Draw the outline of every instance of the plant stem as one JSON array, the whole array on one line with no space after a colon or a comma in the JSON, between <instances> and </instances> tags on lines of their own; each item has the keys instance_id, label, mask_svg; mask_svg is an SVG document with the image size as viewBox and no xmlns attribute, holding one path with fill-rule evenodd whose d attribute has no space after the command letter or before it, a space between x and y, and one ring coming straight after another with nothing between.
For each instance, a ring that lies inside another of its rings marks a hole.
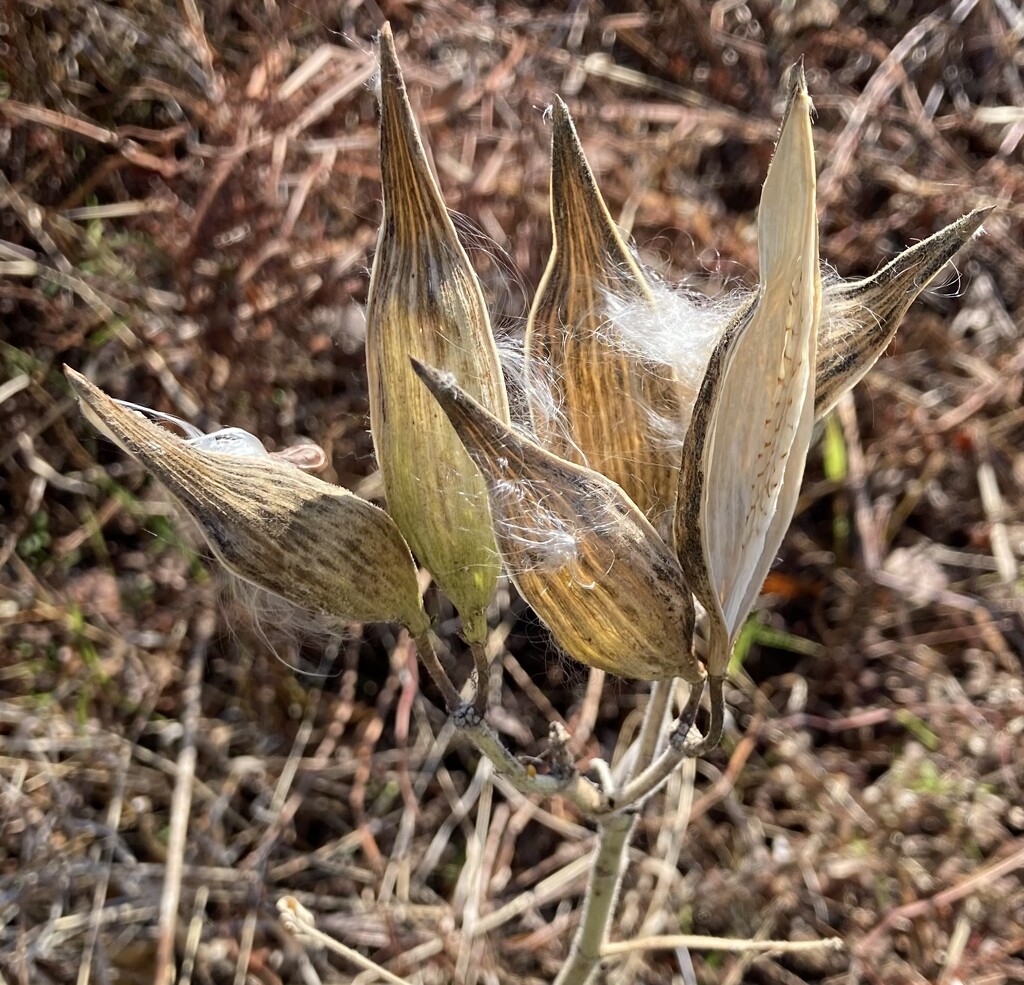
<instances>
[{"instance_id":1,"label":"plant stem","mask_svg":"<svg viewBox=\"0 0 1024 985\"><path fill-rule=\"evenodd\" d=\"M668 707L675 689L675 679L666 681L655 681L652 686L639 737L639 749L636 762L633 769L633 775L643 772L650 764L657 752L659 740Z\"/></svg>"},{"instance_id":2,"label":"plant stem","mask_svg":"<svg viewBox=\"0 0 1024 985\"><path fill-rule=\"evenodd\" d=\"M582 814L591 818L610 812L609 797L590 781L581 776L574 769L568 776L563 772L543 774L528 768L507 749L497 734L471 704L464 700L441 665L430 630L416 638L416 644L424 665L444 696L452 721L459 733L470 741L480 754L491 760L497 774L507 780L522 794L546 797L560 795L571 801Z\"/></svg>"},{"instance_id":3,"label":"plant stem","mask_svg":"<svg viewBox=\"0 0 1024 985\"><path fill-rule=\"evenodd\" d=\"M589 985L598 971L625 868L626 852L639 808L683 760L714 747L721 737L724 715L724 679L709 679L712 714L707 735L696 743L686 740L698 709L703 687L694 685L666 750L652 762L674 684L668 680L653 684L639 738L640 745L635 776L618 794L605 793L573 770L545 775L527 767L511 754L487 723L479 707L481 693L486 711L486 669L480 666L482 647L474 647L478 678L477 698L474 705L464 701L440 663L430 630L415 639L425 666L444 695L454 726L493 764L495 771L522 793L548 796L561 793L585 815L599 819L598 841L591 867L581 920L567 960L553 985Z\"/></svg>"},{"instance_id":4,"label":"plant stem","mask_svg":"<svg viewBox=\"0 0 1024 985\"><path fill-rule=\"evenodd\" d=\"M570 776L538 773L528 768L507 750L500 738L486 722L478 716L472 706L466 703L452 718L459 733L469 739L480 753L490 759L497 774L507 780L522 794L548 797L559 795L571 801L583 816L595 817L609 813L609 797L594 784L574 771Z\"/></svg>"},{"instance_id":5,"label":"plant stem","mask_svg":"<svg viewBox=\"0 0 1024 985\"><path fill-rule=\"evenodd\" d=\"M476 694L474 700L474 708L481 717L485 716L489 703L490 681L490 664L487 653L486 641L475 641L469 643L474 660L476 676Z\"/></svg>"},{"instance_id":6,"label":"plant stem","mask_svg":"<svg viewBox=\"0 0 1024 985\"><path fill-rule=\"evenodd\" d=\"M462 696L444 669L437 654L430 629L414 638L421 659L428 672L442 693L448 712L454 715L463 704Z\"/></svg>"},{"instance_id":7,"label":"plant stem","mask_svg":"<svg viewBox=\"0 0 1024 985\"><path fill-rule=\"evenodd\" d=\"M702 741L689 755L695 757L703 756L718 745L722 736L724 724L724 676L708 676L708 687L710 706L710 720L708 729ZM685 740L685 733L679 736L680 741ZM682 719L677 734L682 728L683 724ZM687 733L690 726L686 726Z\"/></svg>"},{"instance_id":8,"label":"plant stem","mask_svg":"<svg viewBox=\"0 0 1024 985\"><path fill-rule=\"evenodd\" d=\"M585 985L592 980L600 965L601 950L606 944L615 904L626 867L626 852L638 811L626 809L602 818L599 823L598 840L590 873L581 921L574 938L568 959L553 985ZM658 740L675 687L675 680L653 682L640 731L637 761L633 769L634 776L646 772L657 751ZM701 689L694 687L682 717L691 721L695 717ZM613 798L617 806L630 806L631 802L616 794Z\"/></svg>"},{"instance_id":9,"label":"plant stem","mask_svg":"<svg viewBox=\"0 0 1024 985\"><path fill-rule=\"evenodd\" d=\"M555 980L554 985L588 985L598 971L621 880L625 870L625 854L635 821L635 814L625 812L611 815L601 821L594 861L590 873L581 922L574 939L568 960Z\"/></svg>"},{"instance_id":10,"label":"plant stem","mask_svg":"<svg viewBox=\"0 0 1024 985\"><path fill-rule=\"evenodd\" d=\"M689 743L686 738L697 712L703 689L701 685L692 685L688 700L668 746L657 759L625 785L614 798L612 809L619 810L625 807L639 807L646 798L660 787L684 759L698 755L705 742L703 738L698 743Z\"/></svg>"}]
</instances>

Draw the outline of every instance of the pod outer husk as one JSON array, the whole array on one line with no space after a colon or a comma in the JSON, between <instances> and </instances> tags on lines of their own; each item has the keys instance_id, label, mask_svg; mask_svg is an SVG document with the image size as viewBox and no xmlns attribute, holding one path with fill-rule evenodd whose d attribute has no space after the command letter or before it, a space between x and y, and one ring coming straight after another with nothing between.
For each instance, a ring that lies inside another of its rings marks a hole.
<instances>
[{"instance_id":1,"label":"pod outer husk","mask_svg":"<svg viewBox=\"0 0 1024 985\"><path fill-rule=\"evenodd\" d=\"M217 558L233 574L304 609L350 622L401 622L416 636L430 627L420 599L415 563L399 529L385 512L353 494L307 474L294 466L271 458L239 456L197 448L163 428L118 404L76 371L64 369L88 419L164 484L198 525Z\"/></svg>"},{"instance_id":2,"label":"pod outer husk","mask_svg":"<svg viewBox=\"0 0 1024 985\"><path fill-rule=\"evenodd\" d=\"M551 160L550 205L553 239L552 251L529 316L526 338L526 375L530 385L544 388L543 398L531 401L532 425L540 443L555 454L600 472L619 484L650 519L671 510L676 496L679 451L656 443L651 417L677 421L681 415L672 367L643 357L616 338L616 328L608 309L608 297L630 302L654 303L647 281L619 233L601 195L564 102L554 98Z\"/></svg>"},{"instance_id":3,"label":"pod outer husk","mask_svg":"<svg viewBox=\"0 0 1024 985\"><path fill-rule=\"evenodd\" d=\"M738 632L752 608L794 512L813 427L814 366L821 299L815 195L815 173L809 99L802 70L797 67L778 144L764 186L758 220L760 280L758 295L738 313L714 351L693 412L684 447L674 534L681 565L695 595L710 614L708 671L712 677L723 677Z\"/></svg>"},{"instance_id":4,"label":"pod outer husk","mask_svg":"<svg viewBox=\"0 0 1024 985\"><path fill-rule=\"evenodd\" d=\"M892 341L905 314L914 301L955 254L978 233L991 208L980 208L969 213L901 253L872 276L864 279L830 285L824 289L816 368L815 413L817 418L823 417L843 395L855 386L872 367Z\"/></svg>"},{"instance_id":5,"label":"pod outer husk","mask_svg":"<svg viewBox=\"0 0 1024 985\"><path fill-rule=\"evenodd\" d=\"M486 634L486 610L492 598L500 569L484 483L447 419L411 371L410 358L415 357L457 374L480 402L505 422L510 418L503 377L481 290L431 172L416 128L389 26L380 35L380 146L384 211L367 304L367 356L371 430L390 512L420 560L461 613L466 639L482 640Z\"/></svg>"},{"instance_id":6,"label":"pod outer husk","mask_svg":"<svg viewBox=\"0 0 1024 985\"><path fill-rule=\"evenodd\" d=\"M679 677L696 684L705 677L692 651L694 605L678 562L639 509L615 483L595 471L562 460L511 429L458 387L451 376L416 362L416 370L447 415L487 481L498 544L508 570L519 591L551 631L557 643L576 660L623 677L650 680Z\"/></svg>"}]
</instances>

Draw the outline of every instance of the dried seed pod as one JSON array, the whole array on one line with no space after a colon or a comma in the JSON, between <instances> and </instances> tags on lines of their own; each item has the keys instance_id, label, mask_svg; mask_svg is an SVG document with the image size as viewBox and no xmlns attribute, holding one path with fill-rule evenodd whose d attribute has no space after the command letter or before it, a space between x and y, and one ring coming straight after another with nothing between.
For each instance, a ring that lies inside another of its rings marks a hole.
<instances>
[{"instance_id":1,"label":"dried seed pod","mask_svg":"<svg viewBox=\"0 0 1024 985\"><path fill-rule=\"evenodd\" d=\"M164 484L196 522L214 553L231 573L304 609L348 621L371 622L399 621L417 636L430 626L420 598L415 565L399 529L384 511L348 492L271 457L232 454L200 448L120 405L74 370L64 369L88 419Z\"/></svg>"},{"instance_id":2,"label":"dried seed pod","mask_svg":"<svg viewBox=\"0 0 1024 985\"><path fill-rule=\"evenodd\" d=\"M381 114L380 145L384 211L367 304L367 354L371 428L389 510L418 557L462 614L465 636L473 643L486 635L486 611L496 586L499 563L488 511L485 486L443 413L411 372L411 356L458 374L479 400L506 423L509 418L507 396L482 292L431 173L416 128L388 25L380 35Z\"/></svg>"},{"instance_id":3,"label":"dried seed pod","mask_svg":"<svg viewBox=\"0 0 1024 985\"><path fill-rule=\"evenodd\" d=\"M691 652L695 608L678 562L639 509L619 487L605 476L557 457L511 429L457 386L451 376L415 361L415 368L447 415L486 480L499 548L513 581L564 650L579 661L631 679L661 679L679 676L694 684L704 679L703 671Z\"/></svg>"},{"instance_id":4,"label":"dried seed pod","mask_svg":"<svg viewBox=\"0 0 1024 985\"><path fill-rule=\"evenodd\" d=\"M815 412L819 419L868 372L891 342L908 308L945 265L979 230L991 208L976 209L901 253L872 276L861 280L830 285L824 289L816 371Z\"/></svg>"},{"instance_id":5,"label":"dried seed pod","mask_svg":"<svg viewBox=\"0 0 1024 985\"><path fill-rule=\"evenodd\" d=\"M724 677L735 636L752 608L794 512L812 431L814 406L814 366L821 297L815 193L815 171L808 95L801 67L797 67L781 132L763 189L758 221L760 281L758 294L738 314L713 352L696 404L684 447L674 534L683 572L710 619L708 672L712 677Z\"/></svg>"},{"instance_id":6,"label":"dried seed pod","mask_svg":"<svg viewBox=\"0 0 1024 985\"><path fill-rule=\"evenodd\" d=\"M544 390L543 398L531 401L532 424L541 444L557 455L599 471L620 485L648 517L658 517L674 505L678 471L678 448L657 447L651 418L678 421L680 413L672 368L636 351L630 340L618 337L614 317L610 317L609 301L653 304L652 291L619 233L598 188L565 104L556 97L553 109L550 204L553 239L552 251L529 316L526 338L526 366L529 383ZM555 416L547 408L557 408Z\"/></svg>"}]
</instances>

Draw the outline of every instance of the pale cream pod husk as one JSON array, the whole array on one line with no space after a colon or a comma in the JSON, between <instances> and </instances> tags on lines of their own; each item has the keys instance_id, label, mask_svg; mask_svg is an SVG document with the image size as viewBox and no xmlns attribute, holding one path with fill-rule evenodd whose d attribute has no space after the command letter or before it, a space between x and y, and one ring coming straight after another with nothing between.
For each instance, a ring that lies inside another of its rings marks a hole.
<instances>
[{"instance_id":1,"label":"pale cream pod husk","mask_svg":"<svg viewBox=\"0 0 1024 985\"><path fill-rule=\"evenodd\" d=\"M763 189L758 219L760 278L758 294L742 308L714 350L694 410L684 445L674 537L682 568L696 597L708 612L710 629L708 671L713 678L725 676L733 643L755 601L795 510L814 420L814 368L821 297L815 193L815 169L810 119L811 106L802 70L797 67L781 132Z\"/></svg>"},{"instance_id":2,"label":"pale cream pod husk","mask_svg":"<svg viewBox=\"0 0 1024 985\"><path fill-rule=\"evenodd\" d=\"M615 481L649 518L656 518L674 507L678 475L678 455L658 446L652 436L651 415L674 421L681 415L672 368L645 358L616 342L605 299L611 296L626 302L654 303L648 283L619 232L601 195L564 102L554 98L550 188L550 209L553 239L551 254L533 304L526 332L526 374L529 384L546 389L542 399L531 401L531 421L540 444L561 457L592 468Z\"/></svg>"},{"instance_id":3,"label":"pale cream pod husk","mask_svg":"<svg viewBox=\"0 0 1024 985\"><path fill-rule=\"evenodd\" d=\"M561 459L511 429L458 387L451 376L416 362L416 369L454 426L487 483L498 543L509 574L526 600L551 631L559 646L575 660L626 678L654 680L681 677L694 684L704 680L704 672L692 653L694 605L677 560L639 509L615 483L599 473Z\"/></svg>"},{"instance_id":4,"label":"pale cream pod husk","mask_svg":"<svg viewBox=\"0 0 1024 985\"><path fill-rule=\"evenodd\" d=\"M446 209L417 132L389 26L380 35L380 149L384 210L368 296L366 349L372 434L389 510L418 558L461 613L465 638L477 643L486 637L486 613L501 569L488 513L486 487L446 417L410 369L412 356L457 374L477 399L506 423L510 416L497 352L480 286Z\"/></svg>"},{"instance_id":5,"label":"pale cream pod husk","mask_svg":"<svg viewBox=\"0 0 1024 985\"><path fill-rule=\"evenodd\" d=\"M347 491L316 478L287 463L270 457L253 458L197 448L169 431L120 405L80 374L68 368L64 369L89 421L137 460L174 495L198 526L216 556L231 573L306 610L348 622L401 622L415 636L426 631L430 623L421 603L415 564L399 529L385 512Z\"/></svg>"}]
</instances>

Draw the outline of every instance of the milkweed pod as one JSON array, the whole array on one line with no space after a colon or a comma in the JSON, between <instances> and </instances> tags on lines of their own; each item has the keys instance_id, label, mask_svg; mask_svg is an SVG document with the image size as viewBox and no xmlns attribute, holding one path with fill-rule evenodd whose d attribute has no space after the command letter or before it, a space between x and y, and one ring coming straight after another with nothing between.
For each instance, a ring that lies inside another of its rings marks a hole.
<instances>
[{"instance_id":1,"label":"milkweed pod","mask_svg":"<svg viewBox=\"0 0 1024 985\"><path fill-rule=\"evenodd\" d=\"M371 429L389 510L418 557L462 614L465 636L471 641L481 641L486 633L485 613L497 583L499 564L488 512L485 486L443 413L411 372L410 357L419 358L457 374L477 398L505 423L509 418L507 395L481 289L431 174L416 128L388 25L380 35L380 147L384 210L367 303L367 356Z\"/></svg>"},{"instance_id":2,"label":"milkweed pod","mask_svg":"<svg viewBox=\"0 0 1024 985\"><path fill-rule=\"evenodd\" d=\"M415 368L449 419L486 480L499 548L513 581L564 650L576 660L624 677L639 679L682 677L693 684L703 680L704 674L691 649L694 624L693 601L675 557L637 507L615 483L600 474L557 457L511 429L456 385L452 377L415 361Z\"/></svg>"},{"instance_id":3,"label":"milkweed pod","mask_svg":"<svg viewBox=\"0 0 1024 985\"><path fill-rule=\"evenodd\" d=\"M673 421L679 418L679 404L671 367L644 356L628 338L620 337L610 304L655 304L646 280L617 229L598 188L566 106L557 96L553 108L550 191L553 248L529 316L526 337L526 377L536 396L531 401L531 420L540 444L557 455L597 470L619 484L650 519L664 514L674 503L678 471L678 444L672 449L653 440L652 420Z\"/></svg>"},{"instance_id":4,"label":"milkweed pod","mask_svg":"<svg viewBox=\"0 0 1024 985\"><path fill-rule=\"evenodd\" d=\"M810 120L811 104L800 67L795 70L784 122L763 190L758 219L760 286L752 302L741 309L714 350L698 396L684 446L674 536L683 572L710 617L708 672L713 677L725 676L734 639L753 605L794 512L812 430L814 411L814 365L821 298L815 194L815 171Z\"/></svg>"},{"instance_id":5,"label":"milkweed pod","mask_svg":"<svg viewBox=\"0 0 1024 985\"><path fill-rule=\"evenodd\" d=\"M199 527L215 555L231 573L302 608L346 621L373 622L399 621L417 636L430 626L419 595L416 567L399 529L384 511L340 488L309 475L294 466L268 456L241 455L200 448L117 403L74 370L64 369L89 421L137 460L174 495Z\"/></svg>"},{"instance_id":6,"label":"milkweed pod","mask_svg":"<svg viewBox=\"0 0 1024 985\"><path fill-rule=\"evenodd\" d=\"M824 290L816 369L815 414L820 419L868 372L891 342L908 308L945 265L979 230L990 207L975 210L901 253L875 274L865 279L830 285Z\"/></svg>"}]
</instances>

